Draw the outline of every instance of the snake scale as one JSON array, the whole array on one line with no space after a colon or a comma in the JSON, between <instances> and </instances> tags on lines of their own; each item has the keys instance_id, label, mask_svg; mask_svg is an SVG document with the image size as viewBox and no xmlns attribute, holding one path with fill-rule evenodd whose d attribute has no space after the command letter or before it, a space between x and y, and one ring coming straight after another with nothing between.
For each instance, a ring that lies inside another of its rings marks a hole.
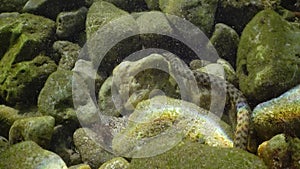
<instances>
[{"instance_id":1,"label":"snake scale","mask_svg":"<svg viewBox=\"0 0 300 169\"><path fill-rule=\"evenodd\" d=\"M225 80L222 79L213 75L197 71L191 70L177 57L173 54L169 52L162 54L165 58L170 64L170 68L173 74L179 75L188 79L197 81L197 85L208 85L212 83L219 89L225 89L228 97L231 102L236 108L236 121L231 124L236 124L235 128L234 139L234 144L236 148L246 149L247 145L247 142L250 130L250 123L251 111L250 107L247 103L247 101L242 92L238 90L235 86ZM197 102L196 100L191 102ZM196 91L191 91L192 93Z\"/></svg>"}]
</instances>

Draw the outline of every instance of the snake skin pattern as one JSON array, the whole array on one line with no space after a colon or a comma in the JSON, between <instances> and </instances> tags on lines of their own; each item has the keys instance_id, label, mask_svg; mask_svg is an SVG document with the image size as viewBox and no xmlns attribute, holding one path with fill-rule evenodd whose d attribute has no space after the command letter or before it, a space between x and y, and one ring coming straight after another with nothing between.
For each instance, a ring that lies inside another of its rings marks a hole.
<instances>
[{"instance_id":1,"label":"snake skin pattern","mask_svg":"<svg viewBox=\"0 0 300 169\"><path fill-rule=\"evenodd\" d=\"M202 85L204 86L208 86L212 83L218 88L222 90L226 89L226 93L229 98L230 102L236 107L236 115L233 117L236 117L235 121L232 122L232 124L236 124L235 129L234 140L234 144L236 148L246 149L247 145L248 135L249 137L251 110L247 103L246 99L240 91L233 85L225 80L210 74L190 70L180 59L173 54L168 52L163 54L163 55L167 60L170 64L171 74L178 76L184 77L188 80L193 81L191 80L196 80L198 86ZM194 97L186 101L192 101L192 102L198 105ZM196 91L190 91L192 96ZM188 87L188 84L185 86Z\"/></svg>"}]
</instances>

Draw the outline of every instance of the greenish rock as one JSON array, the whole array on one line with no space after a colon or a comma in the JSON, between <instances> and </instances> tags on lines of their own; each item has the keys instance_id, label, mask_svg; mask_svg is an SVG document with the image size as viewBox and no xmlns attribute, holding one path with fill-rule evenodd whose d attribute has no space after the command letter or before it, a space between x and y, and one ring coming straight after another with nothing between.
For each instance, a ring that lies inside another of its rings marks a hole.
<instances>
[{"instance_id":1,"label":"greenish rock","mask_svg":"<svg viewBox=\"0 0 300 169\"><path fill-rule=\"evenodd\" d=\"M10 129L9 134L9 140L10 144L15 144L19 142L25 141L29 141L29 140L33 141L39 145L44 148L48 148L51 140L55 123L55 121L53 117L49 116L45 116L41 117L32 117L20 119L14 122Z\"/></svg>"},{"instance_id":2,"label":"greenish rock","mask_svg":"<svg viewBox=\"0 0 300 169\"><path fill-rule=\"evenodd\" d=\"M67 169L91 169L91 167L89 165L85 164L79 164L77 165L71 166Z\"/></svg>"},{"instance_id":3,"label":"greenish rock","mask_svg":"<svg viewBox=\"0 0 300 169\"><path fill-rule=\"evenodd\" d=\"M146 3L148 8L151 10L160 10L159 5L159 1L157 0L145 0Z\"/></svg>"},{"instance_id":4,"label":"greenish rock","mask_svg":"<svg viewBox=\"0 0 300 169\"><path fill-rule=\"evenodd\" d=\"M56 57L58 61L59 60L58 70L72 70L75 65L75 63L78 59L79 53L81 49L81 47L77 44L67 41L55 41L53 45L53 49L55 53L55 59Z\"/></svg>"},{"instance_id":5,"label":"greenish rock","mask_svg":"<svg viewBox=\"0 0 300 169\"><path fill-rule=\"evenodd\" d=\"M0 47L1 45L0 53L0 81L1 85L7 76L7 72L9 71L13 64L23 61L31 60L43 51L50 47L49 46L54 36L55 22L49 19L43 17L25 13L18 15L9 15L6 17L0 17Z\"/></svg>"},{"instance_id":6,"label":"greenish rock","mask_svg":"<svg viewBox=\"0 0 300 169\"><path fill-rule=\"evenodd\" d=\"M4 137L0 136L0 154L8 148L9 148L9 144L8 140Z\"/></svg>"},{"instance_id":7,"label":"greenish rock","mask_svg":"<svg viewBox=\"0 0 300 169\"><path fill-rule=\"evenodd\" d=\"M195 0L191 1L179 0L159 0L159 5L161 10L166 13L180 17L189 21L201 29L206 35L210 35L212 31L215 19L215 15L218 1L216 0Z\"/></svg>"},{"instance_id":8,"label":"greenish rock","mask_svg":"<svg viewBox=\"0 0 300 169\"><path fill-rule=\"evenodd\" d=\"M285 91L300 83L300 59L299 57L300 49L297 44L300 39L300 29L286 21L278 14L269 9L260 12L248 23L242 34L238 48L237 65L237 73L240 83L240 89L249 99L256 103L257 103L276 97Z\"/></svg>"},{"instance_id":9,"label":"greenish rock","mask_svg":"<svg viewBox=\"0 0 300 169\"><path fill-rule=\"evenodd\" d=\"M125 61L119 64L113 71L112 82L111 86L113 86L111 95L113 96L114 100L113 105L109 104L106 109L111 110L115 110L112 106L116 106L114 108L123 115L131 113L135 108L136 105L141 101L149 98L156 95L160 95L158 91L163 91L163 94L171 97L178 98L180 94L176 90L176 84L173 84L174 79L168 74L169 70L168 63L162 55L156 54L152 54L136 61ZM106 103L112 102L112 96L106 97L107 99Z\"/></svg>"},{"instance_id":10,"label":"greenish rock","mask_svg":"<svg viewBox=\"0 0 300 169\"><path fill-rule=\"evenodd\" d=\"M217 50L219 57L220 57L228 61L234 67L235 67L236 57L239 41L239 36L234 29L224 24L220 23L219 23L215 25L215 29L210 39L211 43L215 49L216 50Z\"/></svg>"},{"instance_id":11,"label":"greenish rock","mask_svg":"<svg viewBox=\"0 0 300 169\"><path fill-rule=\"evenodd\" d=\"M131 12L136 12L143 11L147 10L147 3L146 5L145 0L103 0L113 4L119 8L126 11ZM99 1L103 1L101 0L94 0L95 2Z\"/></svg>"},{"instance_id":12,"label":"greenish rock","mask_svg":"<svg viewBox=\"0 0 300 169\"><path fill-rule=\"evenodd\" d=\"M89 9L87 16L86 25L86 29L87 39L86 48L87 54L93 62L94 65L101 68L101 71L107 74L111 74L111 72L115 66L123 60L123 58L142 48L140 40L138 35L139 31L138 26L134 18L126 12L118 8L114 5L110 3L103 1L95 2Z\"/></svg>"},{"instance_id":13,"label":"greenish rock","mask_svg":"<svg viewBox=\"0 0 300 169\"><path fill-rule=\"evenodd\" d=\"M227 148L213 147L193 142L186 142L188 143L178 145L165 153L155 156L147 158L133 158L130 164L129 169L152 168L161 168L184 169L198 168L205 169L219 168L226 169L238 168L249 169L265 169L267 168L261 160L256 156L245 151L239 149L233 148Z\"/></svg>"},{"instance_id":14,"label":"greenish rock","mask_svg":"<svg viewBox=\"0 0 300 169\"><path fill-rule=\"evenodd\" d=\"M252 1L246 0L229 0L231 1L225 0L220 0L219 4L218 11L216 14L216 22L219 23L223 23L227 25L228 25L234 29L239 33L241 33L246 25L257 13L263 9L264 9L264 6L263 1L259 0L250 0ZM268 1L270 0L265 0Z\"/></svg>"},{"instance_id":15,"label":"greenish rock","mask_svg":"<svg viewBox=\"0 0 300 169\"><path fill-rule=\"evenodd\" d=\"M61 157L68 166L74 165L82 163L82 161L79 153L75 148L75 146L73 140L73 134L78 127L79 129L79 124L74 124L74 122L66 121L65 123L55 126L53 132L51 141L51 145L49 150L55 153Z\"/></svg>"},{"instance_id":16,"label":"greenish rock","mask_svg":"<svg viewBox=\"0 0 300 169\"><path fill-rule=\"evenodd\" d=\"M20 115L18 110L15 109L4 105L0 105L0 136L4 136L4 137L8 138L9 134L9 131L11 127L15 121L22 118L22 115Z\"/></svg>"},{"instance_id":17,"label":"greenish rock","mask_svg":"<svg viewBox=\"0 0 300 169\"><path fill-rule=\"evenodd\" d=\"M49 115L55 118L56 125L57 124L59 124L66 120L71 121L77 121L77 117L73 107L72 90L72 78L73 74L71 71L65 70L57 70L57 71L51 74L48 78L38 97L38 111L44 115Z\"/></svg>"},{"instance_id":18,"label":"greenish rock","mask_svg":"<svg viewBox=\"0 0 300 169\"><path fill-rule=\"evenodd\" d=\"M14 64L5 74L1 74L3 78L5 76L0 87L0 96L5 102L10 105L21 104L22 102L26 106L36 104L38 95L44 84L47 78L52 72L56 71L57 67L54 61L53 61L48 57L39 55L30 61L25 61Z\"/></svg>"},{"instance_id":19,"label":"greenish rock","mask_svg":"<svg viewBox=\"0 0 300 169\"><path fill-rule=\"evenodd\" d=\"M33 169L67 169L67 167L63 160L57 155L54 153L43 149L35 143L32 141L26 141L13 145L6 150L4 152L0 153L0 159L6 159L4 160L0 160L0 168L12 168Z\"/></svg>"},{"instance_id":20,"label":"greenish rock","mask_svg":"<svg viewBox=\"0 0 300 169\"><path fill-rule=\"evenodd\" d=\"M253 125L256 131L258 136L263 140L267 140L279 133L291 132L296 135L300 137L300 106L299 108L300 100L299 96L300 92L300 85L297 86L278 97L258 105L254 108L252 116Z\"/></svg>"},{"instance_id":21,"label":"greenish rock","mask_svg":"<svg viewBox=\"0 0 300 169\"><path fill-rule=\"evenodd\" d=\"M98 2L94 2L92 6L90 7L87 15L86 26L87 39L90 39L97 30L102 27L110 21L111 21L118 18L123 16L124 15L128 15L128 13L118 8L114 5L111 3L109 3L104 1L100 1Z\"/></svg>"},{"instance_id":22,"label":"greenish rock","mask_svg":"<svg viewBox=\"0 0 300 169\"><path fill-rule=\"evenodd\" d=\"M259 146L258 151L258 155L265 163L268 167L269 168L299 168L300 164L299 165L300 155L299 151L300 149L300 139L296 137L292 137L288 135L282 134L280 134L275 136L269 140L264 142Z\"/></svg>"},{"instance_id":23,"label":"greenish rock","mask_svg":"<svg viewBox=\"0 0 300 169\"><path fill-rule=\"evenodd\" d=\"M269 140L265 142L262 143L258 148L258 155L265 163L269 168L289 168L290 163L289 148L289 143L288 143L284 134L280 134L275 136Z\"/></svg>"},{"instance_id":24,"label":"greenish rock","mask_svg":"<svg viewBox=\"0 0 300 169\"><path fill-rule=\"evenodd\" d=\"M81 8L75 11L67 12L63 12L59 13L56 19L57 28L56 29L56 34L61 38L66 38L72 36L77 33L83 30L84 30L85 26L86 17L88 9L85 7L81 7Z\"/></svg>"},{"instance_id":25,"label":"greenish rock","mask_svg":"<svg viewBox=\"0 0 300 169\"><path fill-rule=\"evenodd\" d=\"M58 0L28 0L28 1L24 6L21 12L32 13L50 18L54 20L59 13L63 11L68 11L80 8L86 4L85 0L66 0L62 1Z\"/></svg>"},{"instance_id":26,"label":"greenish rock","mask_svg":"<svg viewBox=\"0 0 300 169\"><path fill-rule=\"evenodd\" d=\"M97 141L96 139L97 137L96 133L91 130L87 128L81 128L76 130L73 136L74 143L81 156L83 162L90 165L92 169L93 168L97 168L100 167L103 163L114 158L115 156L101 147L101 146Z\"/></svg>"},{"instance_id":27,"label":"greenish rock","mask_svg":"<svg viewBox=\"0 0 300 169\"><path fill-rule=\"evenodd\" d=\"M20 12L21 10L28 0L1 0L0 3L0 13L5 12Z\"/></svg>"},{"instance_id":28,"label":"greenish rock","mask_svg":"<svg viewBox=\"0 0 300 169\"><path fill-rule=\"evenodd\" d=\"M128 122L128 126L119 133L115 135L112 141L112 148L115 154L121 156L139 158L152 156L163 153L179 143L183 140L191 140L197 142L201 142L211 146L229 147L233 147L233 143L231 139L232 135L230 126L222 121L213 114L191 103L180 100L170 98L163 96L155 96L157 97L140 102L134 111L129 117Z\"/></svg>"},{"instance_id":29,"label":"greenish rock","mask_svg":"<svg viewBox=\"0 0 300 169\"><path fill-rule=\"evenodd\" d=\"M121 157L116 157L118 158L114 158L106 162L102 165L101 165L99 169L127 169L129 166L129 162L123 158Z\"/></svg>"},{"instance_id":30,"label":"greenish rock","mask_svg":"<svg viewBox=\"0 0 300 169\"><path fill-rule=\"evenodd\" d=\"M108 77L102 85L99 92L98 99L98 104L100 111L102 111L104 115L114 116L118 117L120 114L120 113L116 108L114 104L115 104L113 100L112 99L112 77Z\"/></svg>"}]
</instances>

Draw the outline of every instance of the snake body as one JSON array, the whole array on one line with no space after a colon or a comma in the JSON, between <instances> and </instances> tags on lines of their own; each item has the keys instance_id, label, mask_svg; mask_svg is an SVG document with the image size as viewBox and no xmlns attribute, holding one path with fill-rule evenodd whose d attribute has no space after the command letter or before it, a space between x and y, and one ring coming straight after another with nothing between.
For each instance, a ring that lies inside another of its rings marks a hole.
<instances>
[{"instance_id":1,"label":"snake body","mask_svg":"<svg viewBox=\"0 0 300 169\"><path fill-rule=\"evenodd\" d=\"M230 101L236 108L236 121L232 122L232 124L236 124L235 129L234 140L234 144L236 148L246 149L247 145L247 142L250 130L250 124L251 110L248 104L246 99L240 90L239 90L233 85L225 80L213 75L206 73L197 71L193 71L188 68L187 65L172 53L167 52L162 55L167 59L170 64L171 73L173 73L173 76L179 76L184 77L189 81L195 80L198 86L202 85L203 86L209 86L212 82L216 87L218 89L223 90L225 89ZM196 90L192 90L190 94L193 95L198 94ZM189 100L197 104L197 99L196 101L194 97ZM185 87L189 87L187 83Z\"/></svg>"}]
</instances>

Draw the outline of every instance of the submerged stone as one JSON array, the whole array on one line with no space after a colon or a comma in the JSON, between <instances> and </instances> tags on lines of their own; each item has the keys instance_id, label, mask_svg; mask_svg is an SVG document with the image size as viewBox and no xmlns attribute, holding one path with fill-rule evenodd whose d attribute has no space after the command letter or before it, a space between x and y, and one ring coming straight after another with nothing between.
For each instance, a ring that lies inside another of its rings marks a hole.
<instances>
[{"instance_id":1,"label":"submerged stone","mask_svg":"<svg viewBox=\"0 0 300 169\"><path fill-rule=\"evenodd\" d=\"M300 83L300 57L299 59L300 49L298 43L300 39L300 29L286 21L277 13L271 10L264 10L259 13L251 20L243 31L238 49L237 68L237 74L239 78L241 91L251 100L256 103L258 103L276 97L285 91Z\"/></svg>"},{"instance_id":2,"label":"submerged stone","mask_svg":"<svg viewBox=\"0 0 300 169\"><path fill-rule=\"evenodd\" d=\"M128 120L129 122L127 127L119 133L115 135L112 141L112 148L115 154L127 157L148 157L163 153L176 145L185 139L204 143L211 146L229 147L233 147L233 143L231 139L232 134L231 131L230 126L223 122L214 115L203 109L191 103L162 96L158 96L151 99L140 102L137 106L134 112L130 115Z\"/></svg>"},{"instance_id":3,"label":"submerged stone","mask_svg":"<svg viewBox=\"0 0 300 169\"><path fill-rule=\"evenodd\" d=\"M47 80L39 95L38 100L38 108L39 112L45 115L49 115L54 117L55 119L56 124L59 124L66 120L77 121L77 118L76 113L73 107L72 92L72 78L73 74L71 71L63 70L58 70L50 75Z\"/></svg>"},{"instance_id":4,"label":"submerged stone","mask_svg":"<svg viewBox=\"0 0 300 169\"><path fill-rule=\"evenodd\" d=\"M178 0L159 0L159 5L161 10L166 13L178 16L179 17L183 18L189 21L201 29L206 35L210 35L212 31L213 26L215 19L215 14L217 7L217 5L218 1L216 0L206 1L208 0L196 0L192 1Z\"/></svg>"},{"instance_id":5,"label":"submerged stone","mask_svg":"<svg viewBox=\"0 0 300 169\"><path fill-rule=\"evenodd\" d=\"M128 161L121 157L116 157L118 158L114 158L106 162L102 165L101 166L99 169L127 169L129 167L129 163Z\"/></svg>"},{"instance_id":6,"label":"submerged stone","mask_svg":"<svg viewBox=\"0 0 300 169\"><path fill-rule=\"evenodd\" d=\"M187 142L187 143L179 145L168 151L163 154L147 158L133 158L130 164L129 169L152 168L161 168L184 169L198 168L205 169L219 168L226 169L238 168L249 169L267 169L264 163L256 156L245 151L239 149L233 148L229 148L213 147L193 142Z\"/></svg>"},{"instance_id":7,"label":"submerged stone","mask_svg":"<svg viewBox=\"0 0 300 169\"><path fill-rule=\"evenodd\" d=\"M20 115L18 110L15 109L4 105L0 105L0 136L4 136L4 137L8 138L9 134L10 127L13 125L14 121L15 121L22 118L22 115Z\"/></svg>"},{"instance_id":8,"label":"submerged stone","mask_svg":"<svg viewBox=\"0 0 300 169\"><path fill-rule=\"evenodd\" d=\"M42 117L35 117L25 118L15 121L11 128L9 132L9 140L10 144L15 144L22 141L29 141L29 140L33 141L42 147L47 148L49 148L49 144L51 140L55 122L54 118L50 116L44 116Z\"/></svg>"},{"instance_id":9,"label":"submerged stone","mask_svg":"<svg viewBox=\"0 0 300 169\"><path fill-rule=\"evenodd\" d=\"M0 3L0 13L5 12L13 12L18 11L19 13L28 0L1 0Z\"/></svg>"},{"instance_id":10,"label":"submerged stone","mask_svg":"<svg viewBox=\"0 0 300 169\"><path fill-rule=\"evenodd\" d=\"M56 63L48 57L44 56L37 56L31 61L26 61L17 63L12 66L2 77L6 76L2 83L0 87L0 96L7 104L12 105L24 103L26 107L33 104L36 104L38 95L44 84L48 76L57 69Z\"/></svg>"},{"instance_id":11,"label":"submerged stone","mask_svg":"<svg viewBox=\"0 0 300 169\"><path fill-rule=\"evenodd\" d=\"M13 145L6 150L4 152L0 153L0 159L6 159L4 160L0 160L0 168L19 168L30 169L34 168L53 169L67 169L67 167L63 160L57 155L54 153L43 149L35 143L32 141L26 141Z\"/></svg>"},{"instance_id":12,"label":"submerged stone","mask_svg":"<svg viewBox=\"0 0 300 169\"><path fill-rule=\"evenodd\" d=\"M273 136L277 134L286 132L294 134L300 136L300 96L300 84L292 89L283 94L277 98L265 102L258 105L254 108L252 117L253 121L254 128L256 129L258 136L264 140L268 140Z\"/></svg>"}]
</instances>

